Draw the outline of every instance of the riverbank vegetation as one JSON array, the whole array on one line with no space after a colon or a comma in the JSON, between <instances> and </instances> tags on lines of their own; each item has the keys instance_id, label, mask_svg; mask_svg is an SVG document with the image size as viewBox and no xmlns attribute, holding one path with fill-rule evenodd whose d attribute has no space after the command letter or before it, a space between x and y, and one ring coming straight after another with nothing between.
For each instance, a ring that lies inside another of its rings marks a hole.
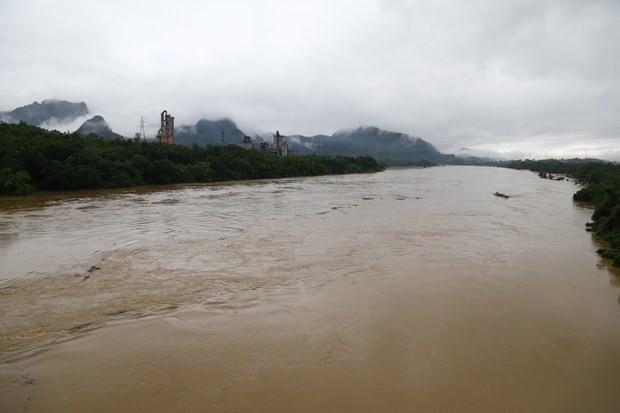
<instances>
[{"instance_id":1,"label":"riverbank vegetation","mask_svg":"<svg viewBox=\"0 0 620 413\"><path fill-rule=\"evenodd\" d=\"M143 185L241 180L372 172L384 169L373 157L354 157L298 156L280 157L253 150L246 150L236 145L197 147L188 148L178 145L171 145L127 139L105 140L93 135L84 137L76 133L64 133L47 130L25 124L14 124L0 123L0 195L26 195L38 190L66 190L129 187Z\"/></svg>"},{"instance_id":2,"label":"riverbank vegetation","mask_svg":"<svg viewBox=\"0 0 620 413\"><path fill-rule=\"evenodd\" d=\"M574 201L582 201L594 203L594 211L592 215L592 222L587 224L587 228L609 244L608 248L602 248L597 251L604 257L611 259L615 267L620 267L620 165L602 162L586 162L580 163L555 160L546 160L536 161L527 160L504 162L499 166L516 169L525 169L533 171L568 175L578 180L585 186L573 195Z\"/></svg>"}]
</instances>

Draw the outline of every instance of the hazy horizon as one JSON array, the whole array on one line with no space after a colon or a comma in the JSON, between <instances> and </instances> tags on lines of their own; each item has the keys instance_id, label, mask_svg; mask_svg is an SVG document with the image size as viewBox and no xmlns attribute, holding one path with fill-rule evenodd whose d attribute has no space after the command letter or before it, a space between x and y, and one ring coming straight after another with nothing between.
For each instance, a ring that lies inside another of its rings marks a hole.
<instances>
[{"instance_id":1,"label":"hazy horizon","mask_svg":"<svg viewBox=\"0 0 620 413\"><path fill-rule=\"evenodd\" d=\"M620 6L620 2L609 0L488 1L374 0L299 1L268 0L260 3L243 0L197 2L184 0L171 4L159 1L110 2L98 3L69 0L0 0L0 54L0 110L9 110L49 98L88 103L91 115L103 115L114 131L129 137L139 130L140 116L145 117L149 137L158 129L159 113L165 109L175 116L177 125L193 125L200 119L231 118L244 133L327 134L366 125L423 138L444 153L514 158L585 157L620 160L620 121Z\"/></svg>"}]
</instances>

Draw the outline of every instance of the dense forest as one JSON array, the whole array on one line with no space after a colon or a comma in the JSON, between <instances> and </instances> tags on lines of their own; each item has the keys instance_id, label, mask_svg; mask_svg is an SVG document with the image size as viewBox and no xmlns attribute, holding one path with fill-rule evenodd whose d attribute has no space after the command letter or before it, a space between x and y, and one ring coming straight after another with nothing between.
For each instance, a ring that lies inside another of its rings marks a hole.
<instances>
[{"instance_id":1,"label":"dense forest","mask_svg":"<svg viewBox=\"0 0 620 413\"><path fill-rule=\"evenodd\" d=\"M609 248L602 248L598 251L602 256L613 260L613 265L620 268L620 165L601 162L586 162L580 163L555 160L546 160L536 161L526 160L518 161L503 162L500 166L516 169L524 169L546 173L566 174L579 180L585 186L573 195L573 200L578 201L592 202L595 208L592 217L592 222L587 224L589 230L595 233L609 244Z\"/></svg>"},{"instance_id":2,"label":"dense forest","mask_svg":"<svg viewBox=\"0 0 620 413\"><path fill-rule=\"evenodd\" d=\"M221 181L371 172L379 171L383 169L373 157L353 157L300 156L280 157L253 150L246 150L236 145L197 147L188 147L125 139L105 140L93 135L84 137L76 133L62 133L24 124L14 124L0 123L0 195L26 195L38 190L66 190L129 187L141 185Z\"/></svg>"}]
</instances>

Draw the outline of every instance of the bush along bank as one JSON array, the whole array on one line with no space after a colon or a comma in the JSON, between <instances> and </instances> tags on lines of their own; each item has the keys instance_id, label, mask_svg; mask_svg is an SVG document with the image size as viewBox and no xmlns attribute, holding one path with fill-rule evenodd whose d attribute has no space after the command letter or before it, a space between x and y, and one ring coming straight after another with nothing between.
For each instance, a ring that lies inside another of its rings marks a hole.
<instances>
[{"instance_id":1,"label":"bush along bank","mask_svg":"<svg viewBox=\"0 0 620 413\"><path fill-rule=\"evenodd\" d=\"M517 161L503 162L499 166L515 169L525 169L542 173L555 173L566 174L577 179L584 187L573 195L573 200L592 203L595 207L592 216L592 222L587 224L587 230L593 232L601 239L607 242L608 247L599 249L598 253L604 257L612 260L615 267L620 267L620 165L616 164L597 161L589 162L573 162L554 160L547 160L533 161L528 160L524 161Z\"/></svg>"}]
</instances>

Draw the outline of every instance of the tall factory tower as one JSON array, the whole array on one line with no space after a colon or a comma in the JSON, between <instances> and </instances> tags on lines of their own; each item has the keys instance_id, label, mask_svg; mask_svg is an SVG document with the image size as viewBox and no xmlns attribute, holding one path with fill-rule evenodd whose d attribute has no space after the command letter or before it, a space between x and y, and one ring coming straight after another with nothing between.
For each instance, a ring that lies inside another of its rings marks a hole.
<instances>
[{"instance_id":1,"label":"tall factory tower","mask_svg":"<svg viewBox=\"0 0 620 413\"><path fill-rule=\"evenodd\" d=\"M287 156L288 154L288 146L286 140L284 136L280 135L279 131L276 131L276 134L274 135L273 146L276 153L280 156Z\"/></svg>"},{"instance_id":2,"label":"tall factory tower","mask_svg":"<svg viewBox=\"0 0 620 413\"><path fill-rule=\"evenodd\" d=\"M157 138L158 142L163 143L170 144L174 144L174 117L168 114L167 110L164 110L161 114L161 126L157 134Z\"/></svg>"}]
</instances>

